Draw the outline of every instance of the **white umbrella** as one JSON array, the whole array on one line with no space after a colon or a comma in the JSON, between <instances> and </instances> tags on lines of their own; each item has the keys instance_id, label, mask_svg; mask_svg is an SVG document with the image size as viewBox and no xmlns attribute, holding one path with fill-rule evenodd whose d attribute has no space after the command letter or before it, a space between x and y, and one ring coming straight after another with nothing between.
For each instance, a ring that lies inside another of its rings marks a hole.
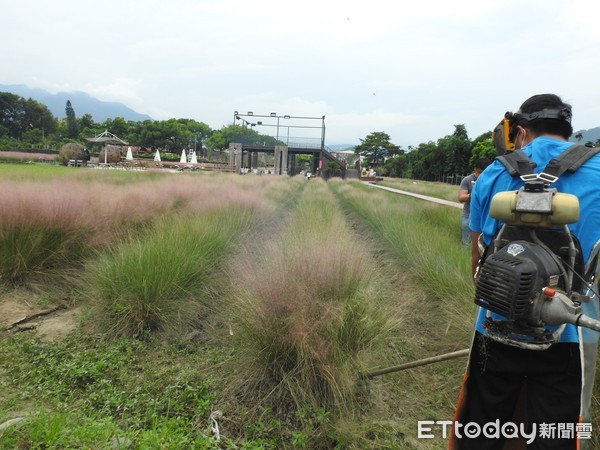
<instances>
[{"instance_id":1,"label":"white umbrella","mask_svg":"<svg viewBox=\"0 0 600 450\"><path fill-rule=\"evenodd\" d=\"M192 154L191 161L189 161L193 164L197 164L198 163L197 158L195 150Z\"/></svg>"},{"instance_id":2,"label":"white umbrella","mask_svg":"<svg viewBox=\"0 0 600 450\"><path fill-rule=\"evenodd\" d=\"M185 150L182 150L180 161L180 163L187 163L187 159L186 157Z\"/></svg>"},{"instance_id":3,"label":"white umbrella","mask_svg":"<svg viewBox=\"0 0 600 450\"><path fill-rule=\"evenodd\" d=\"M161 162L161 159L160 154L158 149L157 149L154 159L154 161L159 162Z\"/></svg>"},{"instance_id":4,"label":"white umbrella","mask_svg":"<svg viewBox=\"0 0 600 450\"><path fill-rule=\"evenodd\" d=\"M127 155L126 156L126 160L131 160L129 161L133 160L133 157L131 147L128 147Z\"/></svg>"}]
</instances>

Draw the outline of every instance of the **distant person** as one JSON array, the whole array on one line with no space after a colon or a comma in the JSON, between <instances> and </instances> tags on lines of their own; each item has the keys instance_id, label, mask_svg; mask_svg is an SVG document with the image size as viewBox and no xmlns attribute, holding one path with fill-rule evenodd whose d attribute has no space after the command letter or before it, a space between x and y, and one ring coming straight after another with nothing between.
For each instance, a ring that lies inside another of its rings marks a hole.
<instances>
[{"instance_id":1,"label":"distant person","mask_svg":"<svg viewBox=\"0 0 600 450\"><path fill-rule=\"evenodd\" d=\"M478 158L474 164L474 172L471 174L463 178L461 182L458 194L458 198L459 202L464 203L463 207L461 223L461 241L463 245L471 245L472 239L471 231L469 228L470 204L471 193L477 179L485 169L491 162L489 158Z\"/></svg>"},{"instance_id":2,"label":"distant person","mask_svg":"<svg viewBox=\"0 0 600 450\"><path fill-rule=\"evenodd\" d=\"M82 166L87 167L88 163L89 160L90 162L91 156L89 150L86 148L84 148L82 154Z\"/></svg>"}]
</instances>

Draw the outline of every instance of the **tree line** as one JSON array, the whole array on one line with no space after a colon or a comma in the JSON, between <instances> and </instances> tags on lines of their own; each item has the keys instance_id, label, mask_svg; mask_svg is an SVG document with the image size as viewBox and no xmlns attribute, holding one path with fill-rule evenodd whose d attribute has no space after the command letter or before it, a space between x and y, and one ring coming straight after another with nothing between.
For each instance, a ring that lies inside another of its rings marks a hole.
<instances>
[{"instance_id":1,"label":"tree line","mask_svg":"<svg viewBox=\"0 0 600 450\"><path fill-rule=\"evenodd\" d=\"M100 122L95 122L89 112L78 117L69 100L65 107L65 118L57 119L50 111L47 106L32 99L26 99L12 93L0 92L0 149L56 149L69 142L86 143L85 138L91 138L107 130L133 145L170 152L179 152L183 149L202 147L214 150L227 149L231 138L236 137L254 143L271 142L274 138L262 135L250 128L238 125L230 125L214 131L205 123L189 119L172 119L160 121L127 121L120 116Z\"/></svg>"},{"instance_id":2,"label":"tree line","mask_svg":"<svg viewBox=\"0 0 600 450\"><path fill-rule=\"evenodd\" d=\"M459 123L451 135L445 136L434 142L421 143L416 147L409 146L406 150L391 143L389 135L384 132L375 132L368 135L355 149L355 153L361 157L363 167L375 169L379 175L433 181L443 181L460 182L457 178L470 172L475 159L485 157L492 158L496 156L496 151L491 138L492 132L486 132L473 140L469 138L465 125Z\"/></svg>"},{"instance_id":3,"label":"tree line","mask_svg":"<svg viewBox=\"0 0 600 450\"><path fill-rule=\"evenodd\" d=\"M144 147L151 151L159 149L163 152L180 153L183 149L196 148L201 156L206 151L218 151L227 149L230 142L261 145L285 145L274 137L262 134L250 126L232 124L215 131L205 123L189 119L173 119L158 121L127 121L123 118L117 117L96 123L88 112L78 117L69 100L65 107L65 118L56 119L46 106L32 99L26 99L12 93L0 92L0 149L58 149L68 143L80 143L86 145L85 139L93 137L107 130L133 145ZM391 143L389 135L382 131L369 134L355 148L355 154L361 157L363 167L375 169L379 175L433 181L445 180L449 177L455 177L470 173L474 160L480 157L495 157L496 153L491 138L491 130L471 140L464 124L458 124L451 135L404 149Z\"/></svg>"}]
</instances>

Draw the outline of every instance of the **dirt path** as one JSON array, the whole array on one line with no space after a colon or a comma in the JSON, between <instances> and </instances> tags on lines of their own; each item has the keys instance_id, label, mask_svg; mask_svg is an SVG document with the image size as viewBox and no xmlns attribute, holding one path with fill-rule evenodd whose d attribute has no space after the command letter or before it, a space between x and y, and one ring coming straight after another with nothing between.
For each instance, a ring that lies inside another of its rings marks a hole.
<instances>
[{"instance_id":1,"label":"dirt path","mask_svg":"<svg viewBox=\"0 0 600 450\"><path fill-rule=\"evenodd\" d=\"M436 203L441 204L452 207L462 209L463 205L462 203L450 201L434 197L427 196L410 192L397 189L385 186L383 186L371 183L364 183L364 184L395 193L403 195L409 196Z\"/></svg>"}]
</instances>

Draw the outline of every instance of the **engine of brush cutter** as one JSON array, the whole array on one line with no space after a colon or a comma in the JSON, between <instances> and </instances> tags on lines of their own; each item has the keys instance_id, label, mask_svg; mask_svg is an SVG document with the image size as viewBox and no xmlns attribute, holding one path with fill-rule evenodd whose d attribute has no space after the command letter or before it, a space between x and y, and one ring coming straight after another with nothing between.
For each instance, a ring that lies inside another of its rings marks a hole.
<instances>
[{"instance_id":1,"label":"engine of brush cutter","mask_svg":"<svg viewBox=\"0 0 600 450\"><path fill-rule=\"evenodd\" d=\"M528 241L514 241L488 257L480 270L476 288L476 304L490 311L501 315L508 320L493 320L489 316L484 325L489 336L505 343L514 345L517 341L521 347L540 346L547 347L559 339L562 328L551 330L546 327L547 323L535 312L540 309L537 303L548 301L543 289L547 287L564 288L561 275L563 271L554 256L544 247Z\"/></svg>"},{"instance_id":2,"label":"engine of brush cutter","mask_svg":"<svg viewBox=\"0 0 600 450\"><path fill-rule=\"evenodd\" d=\"M483 325L488 336L500 342L523 348L543 350L559 340L566 324L570 323L600 331L600 322L582 315L580 304L585 298L573 289L577 257L581 257L581 251L566 225L579 219L579 206L577 197L546 188L544 181L528 181L517 191L508 191L497 193L492 200L489 215L505 223L493 239L493 252L484 255L478 272L475 303L488 311ZM543 242L542 236L547 236L548 230L561 229L562 240L555 236L548 242ZM527 239L513 237L514 229L522 230Z\"/></svg>"}]
</instances>

